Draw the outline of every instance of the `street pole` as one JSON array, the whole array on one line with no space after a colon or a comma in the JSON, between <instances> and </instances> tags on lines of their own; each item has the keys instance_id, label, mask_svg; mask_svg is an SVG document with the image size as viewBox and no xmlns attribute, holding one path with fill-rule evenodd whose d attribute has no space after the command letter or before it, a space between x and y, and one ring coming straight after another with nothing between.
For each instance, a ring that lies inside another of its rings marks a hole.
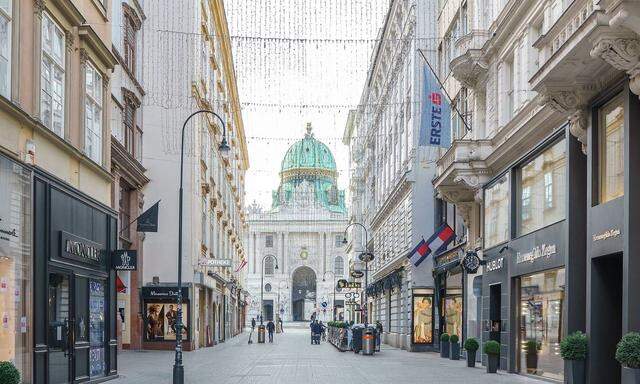
<instances>
[{"instance_id":1,"label":"street pole","mask_svg":"<svg viewBox=\"0 0 640 384\"><path fill-rule=\"evenodd\" d=\"M222 139L219 148L220 152L225 153L229 151L229 147L226 140L226 127L221 117L212 111L206 110L199 110L189 115L185 121L182 128L181 135L180 174L179 201L178 249L177 284L177 312L175 330L176 334L175 357L173 369L173 384L184 384L184 368L182 358L182 303L183 299L182 292L182 238L183 228L182 224L183 212L183 179L184 157L184 142L186 125L193 116L202 113L208 113L217 117L220 121L223 130Z\"/></svg>"}]
</instances>

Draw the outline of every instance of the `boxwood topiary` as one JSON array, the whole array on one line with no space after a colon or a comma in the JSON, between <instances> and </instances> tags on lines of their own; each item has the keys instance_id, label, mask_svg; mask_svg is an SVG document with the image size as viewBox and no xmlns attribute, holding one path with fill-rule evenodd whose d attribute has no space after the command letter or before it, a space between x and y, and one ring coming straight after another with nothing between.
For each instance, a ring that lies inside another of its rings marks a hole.
<instances>
[{"instance_id":1,"label":"boxwood topiary","mask_svg":"<svg viewBox=\"0 0 640 384\"><path fill-rule=\"evenodd\" d=\"M478 341L474 338L469 338L465 340L464 345L464 349L468 351L476 351L479 349L479 345Z\"/></svg>"},{"instance_id":2,"label":"boxwood topiary","mask_svg":"<svg viewBox=\"0 0 640 384\"><path fill-rule=\"evenodd\" d=\"M634 369L640 368L640 333L634 332L630 332L623 336L619 343L618 343L615 356L616 360L626 367Z\"/></svg>"},{"instance_id":3,"label":"boxwood topiary","mask_svg":"<svg viewBox=\"0 0 640 384\"><path fill-rule=\"evenodd\" d=\"M488 355L500 355L500 344L496 341L492 340L485 342L484 349L484 353Z\"/></svg>"},{"instance_id":4,"label":"boxwood topiary","mask_svg":"<svg viewBox=\"0 0 640 384\"><path fill-rule=\"evenodd\" d=\"M560 349L561 355L564 360L585 360L587 353L588 343L586 334L579 331L577 331L568 335L561 341L560 345Z\"/></svg>"},{"instance_id":5,"label":"boxwood topiary","mask_svg":"<svg viewBox=\"0 0 640 384\"><path fill-rule=\"evenodd\" d=\"M448 342L450 339L450 335L447 333L442 333L440 337L440 340L443 342Z\"/></svg>"},{"instance_id":6,"label":"boxwood topiary","mask_svg":"<svg viewBox=\"0 0 640 384\"><path fill-rule=\"evenodd\" d=\"M539 349L540 349L540 345L537 341L533 339L530 339L525 342L525 350L527 354L537 354Z\"/></svg>"},{"instance_id":7,"label":"boxwood topiary","mask_svg":"<svg viewBox=\"0 0 640 384\"><path fill-rule=\"evenodd\" d=\"M20 373L14 365L10 362L6 361L2 361L0 364L0 383L5 384L20 384Z\"/></svg>"},{"instance_id":8,"label":"boxwood topiary","mask_svg":"<svg viewBox=\"0 0 640 384\"><path fill-rule=\"evenodd\" d=\"M449 339L450 343L454 344L459 342L459 338L457 334L452 334L454 335L451 335Z\"/></svg>"}]
</instances>

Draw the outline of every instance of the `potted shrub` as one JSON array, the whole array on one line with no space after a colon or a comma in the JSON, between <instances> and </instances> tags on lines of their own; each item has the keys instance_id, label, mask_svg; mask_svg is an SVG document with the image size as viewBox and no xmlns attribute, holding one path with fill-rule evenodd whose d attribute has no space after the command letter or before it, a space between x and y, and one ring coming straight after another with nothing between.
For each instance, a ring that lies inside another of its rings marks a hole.
<instances>
[{"instance_id":1,"label":"potted shrub","mask_svg":"<svg viewBox=\"0 0 640 384\"><path fill-rule=\"evenodd\" d=\"M497 341L492 340L485 342L484 348L484 352L487 356L487 373L496 373L499 365L500 355L500 345Z\"/></svg>"},{"instance_id":2,"label":"potted shrub","mask_svg":"<svg viewBox=\"0 0 640 384\"><path fill-rule=\"evenodd\" d=\"M448 333L442 333L440 337L440 353L442 358L448 358L449 356L449 343L450 337Z\"/></svg>"},{"instance_id":3,"label":"potted shrub","mask_svg":"<svg viewBox=\"0 0 640 384\"><path fill-rule=\"evenodd\" d=\"M636 384L640 384L640 333L634 332L630 332L623 336L617 346L615 357L618 362L622 365L625 371L625 376L633 377L633 379Z\"/></svg>"},{"instance_id":4,"label":"potted shrub","mask_svg":"<svg viewBox=\"0 0 640 384\"><path fill-rule=\"evenodd\" d=\"M580 331L576 331L566 336L560 343L560 349L561 355L565 362L565 372L567 376L568 383L575 384L584 384L586 380L585 377L585 363L588 344L586 335Z\"/></svg>"},{"instance_id":5,"label":"potted shrub","mask_svg":"<svg viewBox=\"0 0 640 384\"><path fill-rule=\"evenodd\" d=\"M0 383L5 384L20 384L20 374L16 367L10 362L6 361L2 361L0 364Z\"/></svg>"},{"instance_id":6,"label":"potted shrub","mask_svg":"<svg viewBox=\"0 0 640 384\"><path fill-rule=\"evenodd\" d=\"M468 338L464 343L464 348L467 352L467 367L475 367L476 355L477 351L479 347L479 344L475 338Z\"/></svg>"},{"instance_id":7,"label":"potted shrub","mask_svg":"<svg viewBox=\"0 0 640 384\"><path fill-rule=\"evenodd\" d=\"M450 359L453 360L459 360L460 356L460 349L459 338L457 334L452 334L449 339L450 349Z\"/></svg>"},{"instance_id":8,"label":"potted shrub","mask_svg":"<svg viewBox=\"0 0 640 384\"><path fill-rule=\"evenodd\" d=\"M526 365L527 373L531 374L535 374L537 370L538 358L538 350L540 349L540 345L535 339L530 339L525 342L525 351Z\"/></svg>"}]
</instances>

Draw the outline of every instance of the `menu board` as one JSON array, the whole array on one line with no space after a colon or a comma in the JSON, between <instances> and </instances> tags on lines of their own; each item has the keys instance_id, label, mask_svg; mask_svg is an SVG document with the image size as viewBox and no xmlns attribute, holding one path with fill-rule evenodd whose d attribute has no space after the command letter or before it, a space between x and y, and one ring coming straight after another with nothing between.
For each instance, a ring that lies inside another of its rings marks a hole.
<instances>
[{"instance_id":1,"label":"menu board","mask_svg":"<svg viewBox=\"0 0 640 384\"><path fill-rule=\"evenodd\" d=\"M90 373L90 378L104 376L105 372L105 353L104 349L105 325L105 285L103 281L91 280L89 283L89 325L90 351L89 355Z\"/></svg>"}]
</instances>

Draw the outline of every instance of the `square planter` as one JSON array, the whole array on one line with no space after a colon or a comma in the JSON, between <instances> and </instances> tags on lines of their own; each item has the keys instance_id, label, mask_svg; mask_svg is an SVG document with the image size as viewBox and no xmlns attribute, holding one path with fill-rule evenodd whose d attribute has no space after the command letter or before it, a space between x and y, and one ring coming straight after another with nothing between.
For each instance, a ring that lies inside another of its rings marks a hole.
<instances>
[{"instance_id":1,"label":"square planter","mask_svg":"<svg viewBox=\"0 0 640 384\"><path fill-rule=\"evenodd\" d=\"M586 365L584 360L566 360L564 361L566 384L586 384Z\"/></svg>"},{"instance_id":2,"label":"square planter","mask_svg":"<svg viewBox=\"0 0 640 384\"><path fill-rule=\"evenodd\" d=\"M497 373L500 357L499 355L487 355L487 373Z\"/></svg>"},{"instance_id":3,"label":"square planter","mask_svg":"<svg viewBox=\"0 0 640 384\"><path fill-rule=\"evenodd\" d=\"M449 341L441 341L440 346L440 354L442 358L448 358L450 350Z\"/></svg>"},{"instance_id":4,"label":"square planter","mask_svg":"<svg viewBox=\"0 0 640 384\"><path fill-rule=\"evenodd\" d=\"M476 356L476 352L478 351L471 351L467 350L467 367L473 368L474 366L475 368Z\"/></svg>"},{"instance_id":5,"label":"square planter","mask_svg":"<svg viewBox=\"0 0 640 384\"><path fill-rule=\"evenodd\" d=\"M640 369L629 368L627 367L623 367L623 378L628 379L632 379L633 384L640 384Z\"/></svg>"},{"instance_id":6,"label":"square planter","mask_svg":"<svg viewBox=\"0 0 640 384\"><path fill-rule=\"evenodd\" d=\"M460 344L459 342L455 343L451 343L450 341L450 359L453 360L459 360L460 358Z\"/></svg>"}]
</instances>

